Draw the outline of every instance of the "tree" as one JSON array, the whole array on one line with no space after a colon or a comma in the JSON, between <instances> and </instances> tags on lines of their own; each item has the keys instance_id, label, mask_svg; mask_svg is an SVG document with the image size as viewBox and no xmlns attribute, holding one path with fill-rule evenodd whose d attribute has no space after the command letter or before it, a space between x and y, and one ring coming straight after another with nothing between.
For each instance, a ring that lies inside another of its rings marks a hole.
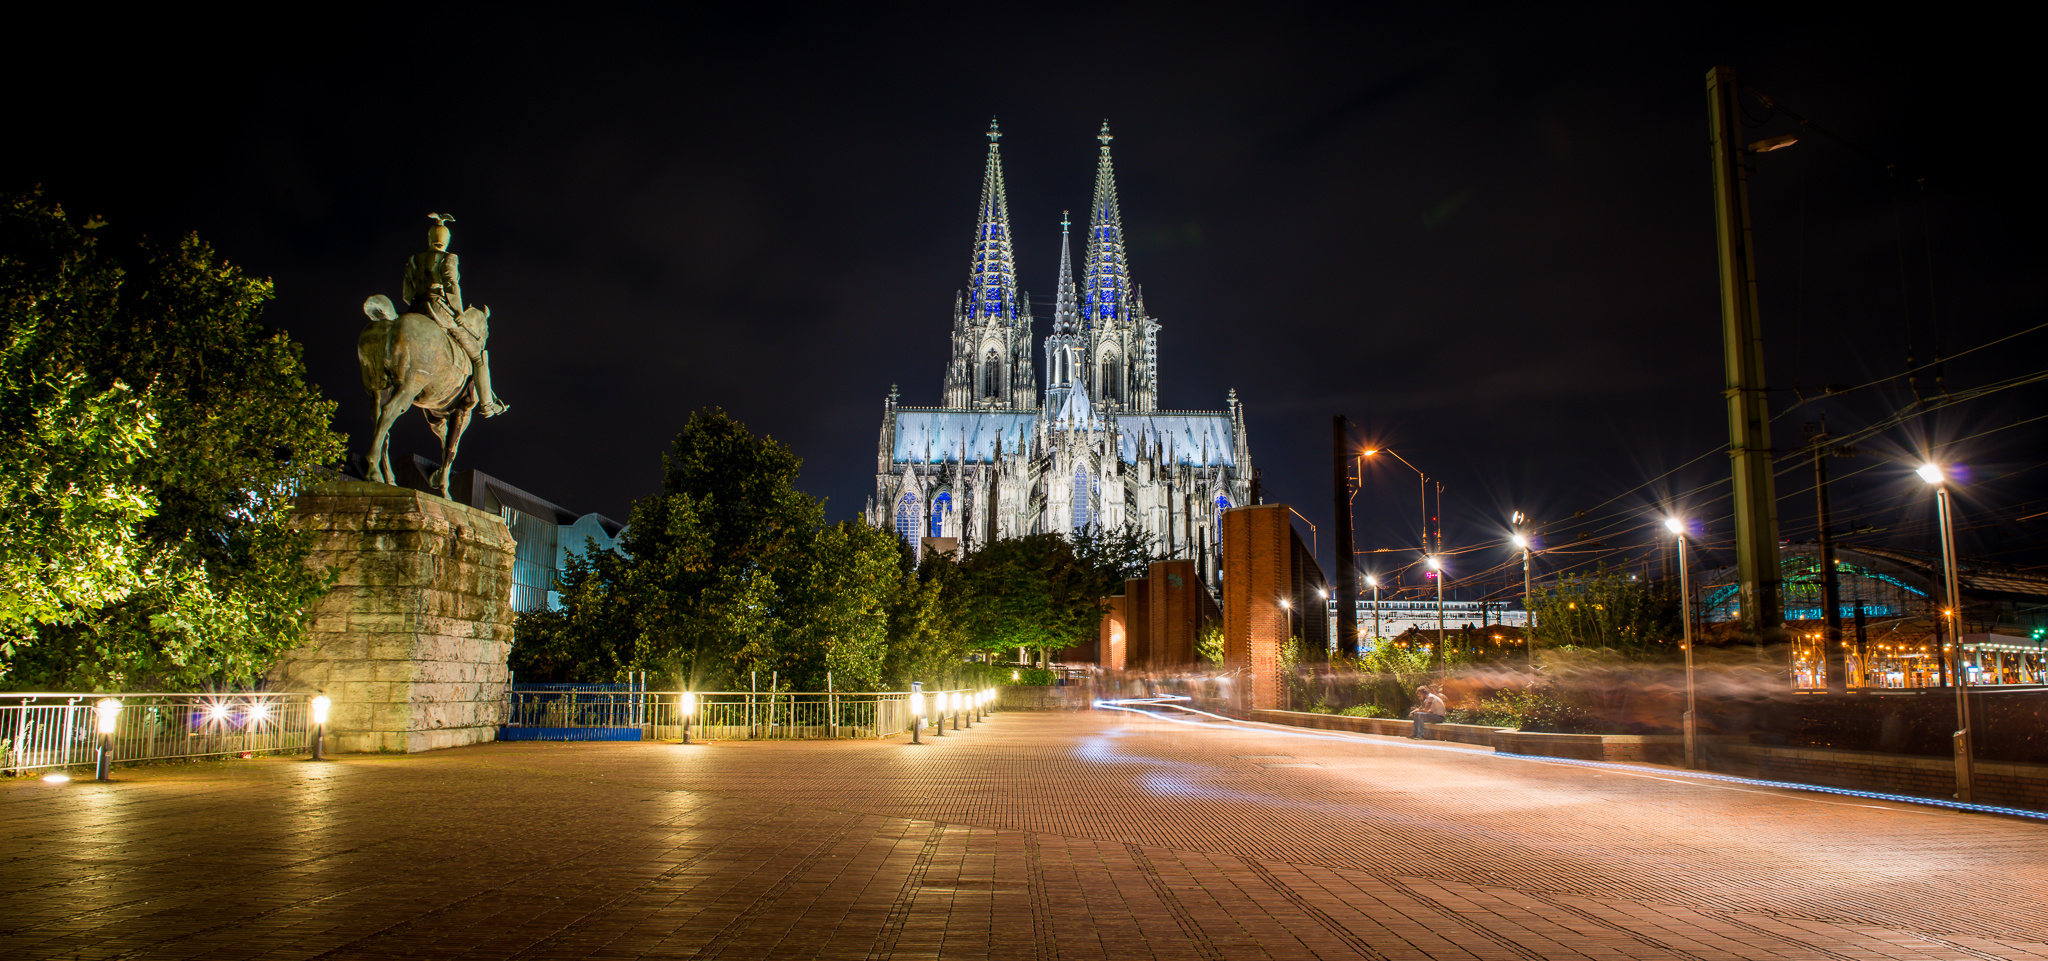
<instances>
[{"instance_id":1,"label":"tree","mask_svg":"<svg viewBox=\"0 0 2048 961\"><path fill-rule=\"evenodd\" d=\"M82 370L42 365L50 329L59 315L102 311L116 300L121 272L97 252L97 221L75 226L57 209L16 200L8 213L0 256L0 308L5 340L0 346L0 684L12 679L12 662L44 626L74 622L146 585L154 574L151 555L139 535L139 523L155 511L155 499L136 477L136 462L155 451L155 421L142 400L121 382L96 391Z\"/></svg>"},{"instance_id":2,"label":"tree","mask_svg":"<svg viewBox=\"0 0 2048 961\"><path fill-rule=\"evenodd\" d=\"M665 457L662 490L635 503L618 552L573 562L562 578L563 611L523 614L515 628L514 669L529 678L608 681L629 670L648 670L695 689L745 683L748 672L776 673L791 687L821 690L829 674L839 688L879 686L884 674L892 615L901 571L895 538L860 523L825 526L822 505L794 487L801 462L784 444L754 435L726 413L713 409L692 415Z\"/></svg>"},{"instance_id":3,"label":"tree","mask_svg":"<svg viewBox=\"0 0 2048 961\"><path fill-rule=\"evenodd\" d=\"M1043 653L1072 646L1094 636L1103 613L1106 575L1077 558L1073 543L1063 535L1047 533L994 541L973 552L961 565L972 580L971 628L979 648L995 651L1022 648Z\"/></svg>"},{"instance_id":4,"label":"tree","mask_svg":"<svg viewBox=\"0 0 2048 961\"><path fill-rule=\"evenodd\" d=\"M131 446L128 482L154 499L154 510L133 529L149 571L117 599L40 627L17 645L8 682L56 686L190 686L247 682L304 638L305 611L329 583L326 575L305 566L311 536L293 529L288 510L297 490L342 454L344 438L329 428L335 407L306 382L298 344L258 322L274 287L222 261L194 235L169 246L141 242L123 266L87 238L96 221L75 229L59 209L32 195L15 198L6 211L5 265L9 320L33 321L38 334L18 360L42 371L76 371L85 390L103 398L120 384L135 387L156 443L145 451ZM58 290L50 300L22 301L17 290Z\"/></svg>"},{"instance_id":5,"label":"tree","mask_svg":"<svg viewBox=\"0 0 2048 961\"><path fill-rule=\"evenodd\" d=\"M1593 647L1640 653L1667 647L1683 634L1679 600L1669 588L1638 580L1619 570L1610 571L1604 565L1590 575L1561 577L1555 588L1542 593L1530 603L1536 624L1535 635L1543 645Z\"/></svg>"}]
</instances>

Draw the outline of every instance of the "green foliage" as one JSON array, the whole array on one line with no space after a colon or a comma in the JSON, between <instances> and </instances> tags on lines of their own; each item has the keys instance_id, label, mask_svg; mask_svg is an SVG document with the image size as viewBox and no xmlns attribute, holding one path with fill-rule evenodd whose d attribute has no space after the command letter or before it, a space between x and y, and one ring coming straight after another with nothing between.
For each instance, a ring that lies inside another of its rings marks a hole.
<instances>
[{"instance_id":1,"label":"green foliage","mask_svg":"<svg viewBox=\"0 0 2048 961\"><path fill-rule=\"evenodd\" d=\"M1376 703L1370 703L1348 707L1336 713L1346 716L1368 718L1381 718L1394 716L1387 709Z\"/></svg>"},{"instance_id":2,"label":"green foliage","mask_svg":"<svg viewBox=\"0 0 2048 961\"><path fill-rule=\"evenodd\" d=\"M1205 664L1212 666L1221 666L1226 658L1226 642L1223 628L1220 622L1211 621L1203 624L1198 634L1196 644L1196 653L1199 660Z\"/></svg>"},{"instance_id":3,"label":"green foliage","mask_svg":"<svg viewBox=\"0 0 2048 961\"><path fill-rule=\"evenodd\" d=\"M1058 680L1055 672L1049 669L1024 667L1009 669L1017 676L1013 677L1007 673L1003 675L1001 683L1016 686L1051 686Z\"/></svg>"},{"instance_id":4,"label":"green foliage","mask_svg":"<svg viewBox=\"0 0 2048 961\"><path fill-rule=\"evenodd\" d=\"M1637 653L1662 652L1675 649L1676 639L1683 635L1678 599L1669 591L1635 579L1620 570L1611 571L1603 566L1590 575L1562 577L1554 589L1547 590L1530 603L1539 626L1535 632L1540 644L1604 648Z\"/></svg>"},{"instance_id":5,"label":"green foliage","mask_svg":"<svg viewBox=\"0 0 2048 961\"><path fill-rule=\"evenodd\" d=\"M1514 728L1533 733L1599 733L1604 727L1598 718L1544 690L1505 689L1478 703L1477 709L1467 708L1455 713L1468 719L1459 722Z\"/></svg>"},{"instance_id":6,"label":"green foliage","mask_svg":"<svg viewBox=\"0 0 2048 961\"><path fill-rule=\"evenodd\" d=\"M1111 584L1121 585L1121 570L1100 568L1078 554L1074 543L1059 534L1038 534L995 541L970 554L960 565L970 581L971 598L965 612L967 629L977 648L993 652L1021 648L1039 651L1062 649L1094 638L1103 616L1102 598L1114 592Z\"/></svg>"},{"instance_id":7,"label":"green foliage","mask_svg":"<svg viewBox=\"0 0 2048 961\"><path fill-rule=\"evenodd\" d=\"M25 603L39 613L14 621L0 684L55 687L186 686L246 682L303 639L305 610L327 587L327 575L306 567L310 538L289 524L290 498L343 450L343 438L329 429L334 407L305 381L299 346L257 320L274 291L270 282L247 277L193 236L170 246L142 244L127 268L100 249L92 233L100 224L75 225L58 209L31 195L12 199L0 228L0 293L8 335L7 368L36 371L41 385L9 375L4 415L11 467L24 467L0 501L0 512L39 532L21 546L94 572L57 581L55 592ZM84 462L74 455L87 444L99 448ZM58 503L73 512L67 519L50 513ZM18 454L13 440L32 438Z\"/></svg>"}]
</instances>

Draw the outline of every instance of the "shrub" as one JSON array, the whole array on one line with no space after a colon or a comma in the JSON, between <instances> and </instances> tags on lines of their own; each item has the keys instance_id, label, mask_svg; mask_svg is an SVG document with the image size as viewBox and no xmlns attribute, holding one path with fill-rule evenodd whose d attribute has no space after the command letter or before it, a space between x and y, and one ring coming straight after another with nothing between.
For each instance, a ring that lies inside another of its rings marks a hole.
<instances>
[{"instance_id":1,"label":"shrub","mask_svg":"<svg viewBox=\"0 0 2048 961\"><path fill-rule=\"evenodd\" d=\"M1380 718L1392 716L1390 712L1376 703L1353 706L1345 709L1337 713L1346 716L1368 718Z\"/></svg>"}]
</instances>

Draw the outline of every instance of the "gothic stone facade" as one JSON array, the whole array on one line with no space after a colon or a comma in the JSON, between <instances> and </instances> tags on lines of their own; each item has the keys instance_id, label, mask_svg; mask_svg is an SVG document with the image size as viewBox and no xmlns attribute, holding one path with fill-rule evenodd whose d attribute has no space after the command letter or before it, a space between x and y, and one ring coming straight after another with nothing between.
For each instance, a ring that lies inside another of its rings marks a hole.
<instances>
[{"instance_id":1,"label":"gothic stone facade","mask_svg":"<svg viewBox=\"0 0 2048 961\"><path fill-rule=\"evenodd\" d=\"M968 288L955 302L951 353L939 407L904 406L893 388L886 401L878 448L876 493L866 509L869 523L895 531L920 553L933 538L964 551L998 538L1130 525L1151 535L1158 555L1194 561L1210 585L1218 581L1221 513L1250 502L1251 468L1242 406L1232 390L1221 411L1159 410L1158 322L1145 311L1142 290L1132 282L1115 190L1106 122L1103 128L1082 280L1076 283L1064 217L1058 291L1050 332L1042 344L1044 385L1037 383L1029 296L1020 294L996 129L992 122Z\"/></svg>"}]
</instances>

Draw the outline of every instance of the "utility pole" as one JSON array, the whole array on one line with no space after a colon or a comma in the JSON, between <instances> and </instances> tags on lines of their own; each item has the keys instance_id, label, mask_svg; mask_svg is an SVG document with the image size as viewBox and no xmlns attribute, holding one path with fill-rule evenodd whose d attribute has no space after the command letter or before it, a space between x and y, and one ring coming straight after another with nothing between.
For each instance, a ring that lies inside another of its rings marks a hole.
<instances>
[{"instance_id":1,"label":"utility pole","mask_svg":"<svg viewBox=\"0 0 2048 961\"><path fill-rule=\"evenodd\" d=\"M1818 542L1823 590L1824 625L1822 661L1826 678L1826 690L1833 695L1847 692L1847 669L1840 608L1840 595L1835 553L1831 530L1831 511L1828 485L1827 462L1830 450L1824 419L1810 440L1813 452L1817 499Z\"/></svg>"},{"instance_id":2,"label":"utility pole","mask_svg":"<svg viewBox=\"0 0 2048 961\"><path fill-rule=\"evenodd\" d=\"M1783 631L1782 577L1763 358L1746 179L1749 150L1741 140L1741 116L1733 67L1715 67L1706 76L1710 121L1710 150L1713 167L1726 382L1738 570L1743 617L1762 642L1778 641Z\"/></svg>"},{"instance_id":3,"label":"utility pole","mask_svg":"<svg viewBox=\"0 0 2048 961\"><path fill-rule=\"evenodd\" d=\"M1341 414L1333 416L1333 481L1335 516L1335 589L1338 648L1341 656L1355 659L1359 654L1356 603L1357 598L1356 567L1351 516L1350 477L1351 456L1345 417Z\"/></svg>"}]
</instances>

